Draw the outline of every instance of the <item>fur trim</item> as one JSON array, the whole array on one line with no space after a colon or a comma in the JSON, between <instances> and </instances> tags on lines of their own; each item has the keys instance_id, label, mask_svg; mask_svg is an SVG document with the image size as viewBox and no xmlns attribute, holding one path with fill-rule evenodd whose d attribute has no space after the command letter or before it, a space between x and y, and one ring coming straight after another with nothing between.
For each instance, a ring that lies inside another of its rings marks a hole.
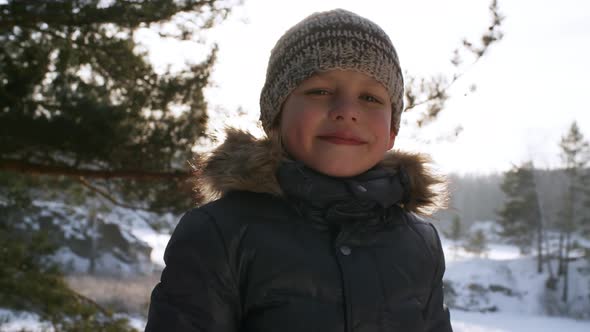
<instances>
[{"instance_id":1,"label":"fur trim","mask_svg":"<svg viewBox=\"0 0 590 332\"><path fill-rule=\"evenodd\" d=\"M284 157L282 151L274 146L269 139L259 140L250 134L236 129L227 129L227 140L209 154L196 159L195 166L195 189L202 200L209 201L219 198L231 190L240 190L269 193L279 196L283 194L275 177L275 172L280 162Z\"/></svg>"},{"instance_id":2,"label":"fur trim","mask_svg":"<svg viewBox=\"0 0 590 332\"><path fill-rule=\"evenodd\" d=\"M282 192L275 175L276 170L281 161L287 158L280 147L269 138L257 139L250 134L236 129L228 129L226 141L208 154L196 159L194 167L195 171L195 189L199 196L199 201L210 201L216 199L233 190L241 190L264 193L281 196ZM446 178L434 173L428 165L432 162L429 157L423 154L392 151L387 153L381 164L385 168L395 170L402 168L406 171L410 179L411 189L408 202L402 207L407 211L426 216L430 216L439 209L446 207L447 199Z\"/></svg>"}]
</instances>

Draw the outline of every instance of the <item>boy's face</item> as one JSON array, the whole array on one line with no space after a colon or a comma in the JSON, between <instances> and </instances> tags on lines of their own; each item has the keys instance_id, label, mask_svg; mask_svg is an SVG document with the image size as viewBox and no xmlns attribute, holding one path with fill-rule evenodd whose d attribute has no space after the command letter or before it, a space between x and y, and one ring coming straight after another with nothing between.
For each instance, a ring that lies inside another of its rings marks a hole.
<instances>
[{"instance_id":1,"label":"boy's face","mask_svg":"<svg viewBox=\"0 0 590 332\"><path fill-rule=\"evenodd\" d=\"M309 167L324 174L336 177L347 177L361 174L381 161L386 151L393 147L395 134L391 129L391 102L387 90L378 82L365 74L353 71L332 70L315 74L303 82L289 95L282 108L280 132L285 147L292 157L304 163Z\"/></svg>"}]
</instances>

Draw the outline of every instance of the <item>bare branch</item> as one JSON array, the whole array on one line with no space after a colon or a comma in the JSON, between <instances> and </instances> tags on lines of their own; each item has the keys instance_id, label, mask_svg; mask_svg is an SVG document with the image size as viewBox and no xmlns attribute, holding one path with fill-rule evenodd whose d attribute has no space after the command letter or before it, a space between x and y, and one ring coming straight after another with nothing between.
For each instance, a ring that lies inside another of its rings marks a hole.
<instances>
[{"instance_id":1,"label":"bare branch","mask_svg":"<svg viewBox=\"0 0 590 332\"><path fill-rule=\"evenodd\" d=\"M500 28L504 18L499 12L497 1L493 0L489 7L491 15L491 24L480 38L480 45L465 39L462 42L462 49L466 50L475 57L474 61L467 65L460 53L459 48L454 50L450 61L457 70L447 78L440 76L427 79L424 78L418 79L411 77L409 78L405 88L405 95L406 101L404 113L420 106L427 105L424 114L416 121L419 128L435 119L438 115L445 107L445 103L449 97L449 91L456 82L474 65L487 53L490 46L503 38L503 34ZM471 84L469 88L471 92L475 91L475 85Z\"/></svg>"},{"instance_id":2,"label":"bare branch","mask_svg":"<svg viewBox=\"0 0 590 332\"><path fill-rule=\"evenodd\" d=\"M125 208L135 210L141 210L149 212L159 212L152 209L145 208L143 207L135 206L123 203L118 200L112 195L108 192L92 184L87 180L81 176L76 180L84 186L93 192L96 193L109 201L115 205Z\"/></svg>"}]
</instances>

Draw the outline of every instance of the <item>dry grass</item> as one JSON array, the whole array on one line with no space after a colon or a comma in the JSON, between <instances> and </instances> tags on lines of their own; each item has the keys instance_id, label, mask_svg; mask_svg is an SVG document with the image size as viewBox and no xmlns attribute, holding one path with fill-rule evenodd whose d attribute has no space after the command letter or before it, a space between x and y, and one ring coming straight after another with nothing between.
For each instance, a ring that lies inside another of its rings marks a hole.
<instances>
[{"instance_id":1,"label":"dry grass","mask_svg":"<svg viewBox=\"0 0 590 332\"><path fill-rule=\"evenodd\" d=\"M77 292L91 299L100 305L115 312L122 312L146 316L149 305L149 299L151 292L155 285L159 282L160 272L151 275L123 278L107 277L103 276L81 275L68 276L66 279L70 287Z\"/></svg>"}]
</instances>

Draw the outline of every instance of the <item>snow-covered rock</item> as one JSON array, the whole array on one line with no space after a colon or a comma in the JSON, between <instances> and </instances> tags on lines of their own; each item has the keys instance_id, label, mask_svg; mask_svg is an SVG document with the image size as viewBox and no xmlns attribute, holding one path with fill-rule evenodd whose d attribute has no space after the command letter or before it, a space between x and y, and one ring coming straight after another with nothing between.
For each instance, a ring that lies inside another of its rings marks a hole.
<instances>
[{"instance_id":1,"label":"snow-covered rock","mask_svg":"<svg viewBox=\"0 0 590 332\"><path fill-rule=\"evenodd\" d=\"M479 255L467 252L462 247L460 243L456 243L443 237L442 239L447 265L445 276L446 298L448 306L458 311L483 312L498 312L528 315L566 315L579 318L590 319L590 275L587 270L590 263L585 259L581 258L571 262L569 269L569 282L568 303L561 301L563 282L559 282L555 290L547 289L546 284L550 275L545 264L543 273L538 274L536 257L532 255L522 255L516 246L492 242L488 243L487 251ZM485 224L478 227L489 229L490 224ZM553 261L553 274L558 269Z\"/></svg>"},{"instance_id":2,"label":"snow-covered rock","mask_svg":"<svg viewBox=\"0 0 590 332\"><path fill-rule=\"evenodd\" d=\"M52 242L58 244L58 249L51 259L58 263L65 273L87 273L120 276L130 276L138 274L147 274L161 268L163 251L169 237L169 232L179 217L169 214L158 214L110 205L89 199L84 205L69 205L61 202L37 200L25 211L15 213L12 217L22 231L26 233L30 230L42 230ZM163 227L164 234L155 231L151 225L157 224Z\"/></svg>"}]
</instances>

